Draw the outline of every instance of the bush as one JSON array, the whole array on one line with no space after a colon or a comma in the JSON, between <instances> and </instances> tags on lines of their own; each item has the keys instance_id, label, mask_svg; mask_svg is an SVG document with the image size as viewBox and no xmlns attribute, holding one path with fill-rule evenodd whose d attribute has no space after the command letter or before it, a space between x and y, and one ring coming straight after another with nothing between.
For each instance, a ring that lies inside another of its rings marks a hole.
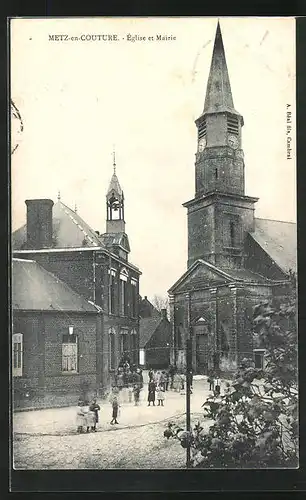
<instances>
[{"instance_id":1,"label":"bush","mask_svg":"<svg viewBox=\"0 0 306 500\"><path fill-rule=\"evenodd\" d=\"M189 434L177 429L170 423L165 433L167 438L176 437L184 448L190 443L193 466L201 468L294 468L298 466L298 411L297 362L297 339L295 301L294 295L286 303L274 308L268 303L261 303L254 308L254 346L265 349L265 361L263 370L254 368L250 361L243 360L232 382L228 383L223 395L217 398L209 397L204 404L204 418L212 419L213 423L206 432L198 421Z\"/></svg>"}]
</instances>

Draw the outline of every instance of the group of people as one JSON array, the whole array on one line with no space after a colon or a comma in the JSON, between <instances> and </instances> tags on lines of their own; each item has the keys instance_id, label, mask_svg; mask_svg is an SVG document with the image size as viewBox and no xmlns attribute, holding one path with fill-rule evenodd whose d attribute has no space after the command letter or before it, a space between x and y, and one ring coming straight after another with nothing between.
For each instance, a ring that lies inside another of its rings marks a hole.
<instances>
[{"instance_id":1,"label":"group of people","mask_svg":"<svg viewBox=\"0 0 306 500\"><path fill-rule=\"evenodd\" d=\"M95 432L97 424L99 420L98 413L100 411L100 407L97 402L95 398L90 402L86 400L84 401L80 399L78 402L77 415L77 432L82 434L85 428L87 433L91 431Z\"/></svg>"}]
</instances>

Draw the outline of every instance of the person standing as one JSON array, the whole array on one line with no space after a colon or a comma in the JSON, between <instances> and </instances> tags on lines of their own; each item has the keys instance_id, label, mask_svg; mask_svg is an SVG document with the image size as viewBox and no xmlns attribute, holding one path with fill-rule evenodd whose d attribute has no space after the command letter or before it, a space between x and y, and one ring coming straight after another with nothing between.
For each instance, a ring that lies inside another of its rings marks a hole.
<instances>
[{"instance_id":1,"label":"person standing","mask_svg":"<svg viewBox=\"0 0 306 500\"><path fill-rule=\"evenodd\" d=\"M111 424L119 424L119 422L117 420L118 413L119 407L120 406L118 401L117 396L113 396L112 401L112 419L110 423Z\"/></svg>"},{"instance_id":2,"label":"person standing","mask_svg":"<svg viewBox=\"0 0 306 500\"><path fill-rule=\"evenodd\" d=\"M149 407L152 401L153 405L154 407L155 405L155 397L156 385L154 381L152 380L151 380L148 385L148 405Z\"/></svg>"},{"instance_id":3,"label":"person standing","mask_svg":"<svg viewBox=\"0 0 306 500\"><path fill-rule=\"evenodd\" d=\"M221 388L220 380L218 375L217 374L214 382L214 394L216 397L220 396Z\"/></svg>"},{"instance_id":4,"label":"person standing","mask_svg":"<svg viewBox=\"0 0 306 500\"><path fill-rule=\"evenodd\" d=\"M135 384L133 389L134 397L134 402L135 406L138 406L140 397L140 388L138 384Z\"/></svg>"},{"instance_id":5,"label":"person standing","mask_svg":"<svg viewBox=\"0 0 306 500\"><path fill-rule=\"evenodd\" d=\"M207 380L209 384L209 388L210 392L212 390L214 390L214 377L212 373L210 372L208 376Z\"/></svg>"},{"instance_id":6,"label":"person standing","mask_svg":"<svg viewBox=\"0 0 306 500\"><path fill-rule=\"evenodd\" d=\"M78 403L76 420L77 430L78 433L82 433L83 431L83 427L85 423L85 414L83 410L84 402L81 400L79 400Z\"/></svg>"},{"instance_id":7,"label":"person standing","mask_svg":"<svg viewBox=\"0 0 306 500\"><path fill-rule=\"evenodd\" d=\"M150 383L153 379L154 374L152 368L150 368L148 373L149 381Z\"/></svg>"},{"instance_id":8,"label":"person standing","mask_svg":"<svg viewBox=\"0 0 306 500\"><path fill-rule=\"evenodd\" d=\"M169 367L168 374L169 372L170 382L170 389L174 389L174 378L175 370L173 365L170 365Z\"/></svg>"},{"instance_id":9,"label":"person standing","mask_svg":"<svg viewBox=\"0 0 306 500\"><path fill-rule=\"evenodd\" d=\"M91 403L89 408L89 412L90 411L94 413L94 422L91 428L94 431L96 431L96 426L99 420L98 412L100 411L100 407L97 403L96 398L94 398Z\"/></svg>"},{"instance_id":10,"label":"person standing","mask_svg":"<svg viewBox=\"0 0 306 500\"><path fill-rule=\"evenodd\" d=\"M158 407L159 406L164 406L165 393L164 392L165 390L163 386L161 385L159 385L157 392Z\"/></svg>"}]
</instances>

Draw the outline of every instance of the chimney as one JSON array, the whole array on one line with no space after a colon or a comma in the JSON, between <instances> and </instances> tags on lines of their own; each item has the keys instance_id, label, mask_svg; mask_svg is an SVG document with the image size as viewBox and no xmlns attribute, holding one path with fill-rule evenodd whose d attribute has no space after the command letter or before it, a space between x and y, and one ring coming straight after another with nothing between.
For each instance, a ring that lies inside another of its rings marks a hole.
<instances>
[{"instance_id":1,"label":"chimney","mask_svg":"<svg viewBox=\"0 0 306 500\"><path fill-rule=\"evenodd\" d=\"M163 308L162 310L161 308L161 313L162 319L167 319L165 320L169 319L167 317L167 309Z\"/></svg>"},{"instance_id":2,"label":"chimney","mask_svg":"<svg viewBox=\"0 0 306 500\"><path fill-rule=\"evenodd\" d=\"M32 200L26 200L25 202L27 206L27 248L31 249L52 248L52 235L53 231L52 222L52 208L54 204L52 200L48 199L34 199Z\"/></svg>"}]
</instances>

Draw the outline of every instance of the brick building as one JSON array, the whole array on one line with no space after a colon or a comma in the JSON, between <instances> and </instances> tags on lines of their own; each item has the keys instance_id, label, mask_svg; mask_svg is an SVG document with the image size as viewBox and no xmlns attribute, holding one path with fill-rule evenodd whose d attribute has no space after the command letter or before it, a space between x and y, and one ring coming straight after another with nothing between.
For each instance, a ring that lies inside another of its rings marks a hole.
<instances>
[{"instance_id":1,"label":"brick building","mask_svg":"<svg viewBox=\"0 0 306 500\"><path fill-rule=\"evenodd\" d=\"M252 307L262 300L282 297L287 294L290 283L290 273L296 270L296 227L295 223L255 218L256 198L245 195L245 168L241 134L245 119L234 108L221 31L218 22L203 112L195 122L198 130L198 144L195 163L195 197L184 204L188 213L188 255L187 270L169 290L172 327L172 361L184 366L186 339L190 332L192 339L192 363L195 371L207 373L210 368L219 367L225 371L234 369L241 358L254 356L257 365L261 365L263 353L254 351L251 331L252 323Z\"/></svg>"},{"instance_id":2,"label":"brick building","mask_svg":"<svg viewBox=\"0 0 306 500\"><path fill-rule=\"evenodd\" d=\"M102 352L100 352L101 373L100 382L101 386L108 385L122 357L126 353L134 362L138 364L139 340L139 327L138 304L140 270L129 261L130 244L125 230L124 209L124 194L119 183L114 164L114 170L106 197L106 233L95 232L78 214L63 203L59 196L56 204L51 200L27 200L27 223L12 234L13 255L18 258L34 260L42 267L56 276L86 300L101 308L103 312Z\"/></svg>"},{"instance_id":3,"label":"brick building","mask_svg":"<svg viewBox=\"0 0 306 500\"><path fill-rule=\"evenodd\" d=\"M14 408L32 406L41 407L74 402L83 394L89 398L99 389L103 375L101 359L102 345L103 320L102 309L90 303L55 276L47 271L33 260L13 259L12 268L12 306L13 310L12 333L12 366L14 401Z\"/></svg>"}]
</instances>

